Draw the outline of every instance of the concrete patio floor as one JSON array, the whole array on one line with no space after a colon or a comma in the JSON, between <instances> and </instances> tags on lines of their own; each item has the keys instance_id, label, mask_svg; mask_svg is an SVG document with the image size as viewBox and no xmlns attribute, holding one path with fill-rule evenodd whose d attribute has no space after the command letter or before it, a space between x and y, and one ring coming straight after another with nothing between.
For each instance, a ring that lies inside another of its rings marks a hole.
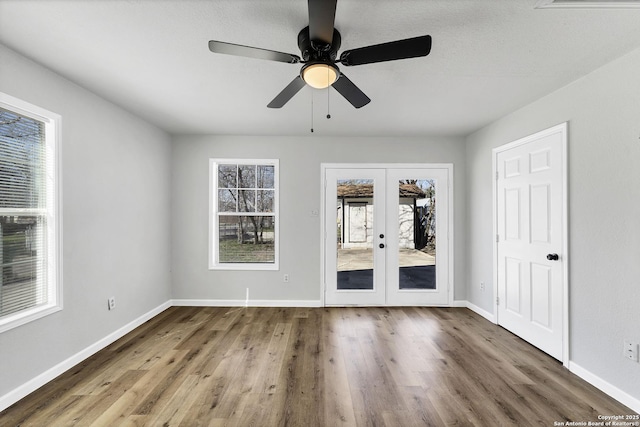
<instances>
[{"instance_id":1,"label":"concrete patio floor","mask_svg":"<svg viewBox=\"0 0 640 427\"><path fill-rule=\"evenodd\" d=\"M338 249L337 268L338 271L365 270L373 268L373 249ZM435 257L418 250L412 249L400 249L400 267L428 266L435 265Z\"/></svg>"}]
</instances>

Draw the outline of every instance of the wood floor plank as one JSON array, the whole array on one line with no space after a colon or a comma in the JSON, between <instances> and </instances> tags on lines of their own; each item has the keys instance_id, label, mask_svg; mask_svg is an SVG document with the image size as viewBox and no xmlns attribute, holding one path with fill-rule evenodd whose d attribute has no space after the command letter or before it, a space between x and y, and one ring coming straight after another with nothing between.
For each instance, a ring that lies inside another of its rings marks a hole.
<instances>
[{"instance_id":1,"label":"wood floor plank","mask_svg":"<svg viewBox=\"0 0 640 427\"><path fill-rule=\"evenodd\" d=\"M98 352L77 365L53 381L45 385L33 393L23 398L20 402L0 413L0 417L8 426L37 425L41 421L33 420L33 414L38 414L50 407L57 407L68 392L82 382L87 375L91 376L94 372L99 371L106 365L108 365L111 355L106 352ZM20 409L19 411L10 410L19 405Z\"/></svg>"},{"instance_id":2,"label":"wood floor plank","mask_svg":"<svg viewBox=\"0 0 640 427\"><path fill-rule=\"evenodd\" d=\"M61 413L58 409L52 416L50 421L64 425L85 426L89 425L93 422L106 410L128 390L136 384L146 373L145 371L130 370L122 372L115 380L107 385L105 384L100 394L94 395L82 396L84 399L82 404L74 405ZM55 405L55 408L60 408L61 405Z\"/></svg>"},{"instance_id":3,"label":"wood floor plank","mask_svg":"<svg viewBox=\"0 0 640 427\"><path fill-rule=\"evenodd\" d=\"M148 416L148 425L153 426L163 426L167 427L174 426L178 426L187 413L189 406L182 403L188 401L193 389L194 385L197 384L199 377L196 375L189 375L179 385L171 396L170 400L162 407L160 411L156 411L155 416Z\"/></svg>"},{"instance_id":4,"label":"wood floor plank","mask_svg":"<svg viewBox=\"0 0 640 427\"><path fill-rule=\"evenodd\" d=\"M266 350L266 362L260 375L256 376L253 387L256 392L272 394L276 393L282 386L277 382L284 363L285 351L291 332L291 323L279 323L276 324L269 340L268 346Z\"/></svg>"},{"instance_id":5,"label":"wood floor plank","mask_svg":"<svg viewBox=\"0 0 640 427\"><path fill-rule=\"evenodd\" d=\"M324 363L323 367L325 374L325 400L324 415L328 425L340 426L355 426L356 424L348 378L344 358L344 354L340 345L340 338L333 325L337 320L338 309L333 308L325 310L327 316L323 319L322 326L322 330L324 346Z\"/></svg>"},{"instance_id":6,"label":"wood floor plank","mask_svg":"<svg viewBox=\"0 0 640 427\"><path fill-rule=\"evenodd\" d=\"M188 366L200 353L198 349L194 350L178 350L175 355L169 360L164 368L159 370L153 369L152 372L157 376L162 378L152 386L149 386L149 391L132 412L133 415L147 415L158 408L162 408L170 401L182 382L189 374Z\"/></svg>"},{"instance_id":7,"label":"wood floor plank","mask_svg":"<svg viewBox=\"0 0 640 427\"><path fill-rule=\"evenodd\" d=\"M294 426L313 425L323 425L324 411L318 410L324 406L322 369L319 359L321 352L320 335L317 330L320 311L315 310L313 317L303 318L293 318L292 323L292 331L285 357L285 362L279 380L286 385L286 392L284 398L282 416L277 425L290 425ZM303 410L303 408L315 408L315 410Z\"/></svg>"},{"instance_id":8,"label":"wood floor plank","mask_svg":"<svg viewBox=\"0 0 640 427\"><path fill-rule=\"evenodd\" d=\"M223 419L228 417L234 409L238 393L236 388L231 386L237 373L244 361L246 354L238 349L235 344L222 358L217 365L214 371L201 383L204 387L200 394L196 407L198 412L193 411L184 419L183 424L188 425L198 419L222 418ZM244 335L239 335L238 340L242 341ZM243 332L246 335L246 326Z\"/></svg>"},{"instance_id":9,"label":"wood floor plank","mask_svg":"<svg viewBox=\"0 0 640 427\"><path fill-rule=\"evenodd\" d=\"M118 425L122 423L131 415L146 415L134 413L135 409L145 402L149 394L154 392L157 386L164 380L167 375L172 375L172 365L187 355L187 351L183 350L179 351L173 351L168 354L164 363L147 372L144 376L129 389L127 390L90 425L93 426Z\"/></svg>"},{"instance_id":10,"label":"wood floor plank","mask_svg":"<svg viewBox=\"0 0 640 427\"><path fill-rule=\"evenodd\" d=\"M402 412L402 426L439 426L444 425L444 421L440 416L438 412L429 399L428 395L422 387L415 386L401 387L398 390L407 409Z\"/></svg>"},{"instance_id":11,"label":"wood floor plank","mask_svg":"<svg viewBox=\"0 0 640 427\"><path fill-rule=\"evenodd\" d=\"M442 421L441 425L452 426L458 426L471 427L475 425L471 420L469 412L462 409L445 393L442 387L436 385L425 388L423 387L426 396L436 412Z\"/></svg>"},{"instance_id":12,"label":"wood floor plank","mask_svg":"<svg viewBox=\"0 0 640 427\"><path fill-rule=\"evenodd\" d=\"M569 421L596 421L599 414L634 414L630 410L564 369L562 364L503 329L466 309L410 307L402 308L278 308L172 307L76 366L0 414L1 427L115 426L184 427L211 426L463 426L547 426Z\"/></svg>"}]
</instances>

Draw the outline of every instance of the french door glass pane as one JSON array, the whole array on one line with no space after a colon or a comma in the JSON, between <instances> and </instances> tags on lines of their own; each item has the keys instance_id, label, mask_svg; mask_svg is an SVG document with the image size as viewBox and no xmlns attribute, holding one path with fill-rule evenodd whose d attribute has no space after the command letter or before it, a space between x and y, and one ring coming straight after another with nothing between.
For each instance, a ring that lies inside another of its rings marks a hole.
<instances>
[{"instance_id":1,"label":"french door glass pane","mask_svg":"<svg viewBox=\"0 0 640 427\"><path fill-rule=\"evenodd\" d=\"M358 179L356 180L337 180L337 252L337 290L373 290L373 284L373 197L374 181L370 179Z\"/></svg>"},{"instance_id":2,"label":"french door glass pane","mask_svg":"<svg viewBox=\"0 0 640 427\"><path fill-rule=\"evenodd\" d=\"M425 179L405 179L399 181L399 198L398 202L399 232L398 248L399 252L399 289L436 289L435 261L436 251L436 240L435 211L436 207L435 180Z\"/></svg>"}]
</instances>

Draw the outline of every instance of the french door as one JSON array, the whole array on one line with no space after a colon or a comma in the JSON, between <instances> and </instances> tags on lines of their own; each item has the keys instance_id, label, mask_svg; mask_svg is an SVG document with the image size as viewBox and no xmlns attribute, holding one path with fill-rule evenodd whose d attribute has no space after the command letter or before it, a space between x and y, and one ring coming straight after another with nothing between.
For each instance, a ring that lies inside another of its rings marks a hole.
<instances>
[{"instance_id":1,"label":"french door","mask_svg":"<svg viewBox=\"0 0 640 427\"><path fill-rule=\"evenodd\" d=\"M326 305L360 305L364 306L405 305L448 305L451 301L449 279L451 274L449 230L451 165L323 165L324 183L324 280Z\"/></svg>"}]
</instances>

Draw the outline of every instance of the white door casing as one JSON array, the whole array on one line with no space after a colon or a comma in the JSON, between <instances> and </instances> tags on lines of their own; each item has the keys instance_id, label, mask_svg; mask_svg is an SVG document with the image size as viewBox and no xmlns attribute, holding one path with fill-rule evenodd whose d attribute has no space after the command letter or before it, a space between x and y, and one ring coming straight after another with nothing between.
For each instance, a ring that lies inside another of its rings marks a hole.
<instances>
[{"instance_id":1,"label":"white door casing","mask_svg":"<svg viewBox=\"0 0 640 427\"><path fill-rule=\"evenodd\" d=\"M494 170L496 174L495 197L495 224L496 228L495 261L497 323L559 360L568 362L567 267L566 156L567 127L565 123L516 141L494 150Z\"/></svg>"}]
</instances>

